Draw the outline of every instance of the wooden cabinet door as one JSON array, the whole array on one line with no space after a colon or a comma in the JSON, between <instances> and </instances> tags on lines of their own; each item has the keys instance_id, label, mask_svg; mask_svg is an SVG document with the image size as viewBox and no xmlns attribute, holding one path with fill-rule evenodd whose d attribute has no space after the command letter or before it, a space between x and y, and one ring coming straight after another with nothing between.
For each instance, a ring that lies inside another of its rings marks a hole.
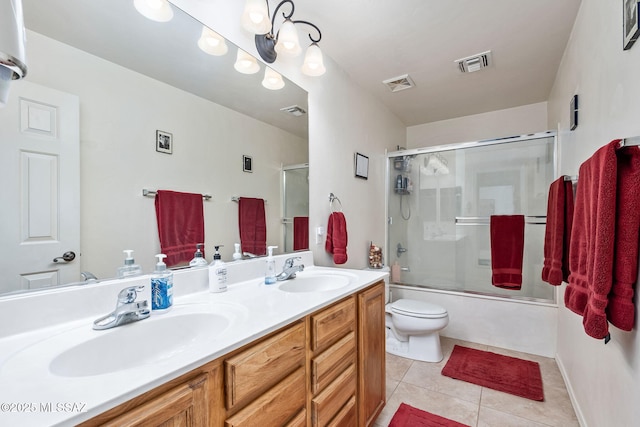
<instances>
[{"instance_id":1,"label":"wooden cabinet door","mask_svg":"<svg viewBox=\"0 0 640 427\"><path fill-rule=\"evenodd\" d=\"M207 375L203 374L190 381L174 388L162 395L102 425L112 427L204 427L208 425L208 408L206 396L207 384Z\"/></svg>"},{"instance_id":2,"label":"wooden cabinet door","mask_svg":"<svg viewBox=\"0 0 640 427\"><path fill-rule=\"evenodd\" d=\"M383 408L386 400L385 365L385 306L384 283L380 282L358 295L358 353L359 357L358 370L359 411L359 421L361 426L371 426Z\"/></svg>"}]
</instances>

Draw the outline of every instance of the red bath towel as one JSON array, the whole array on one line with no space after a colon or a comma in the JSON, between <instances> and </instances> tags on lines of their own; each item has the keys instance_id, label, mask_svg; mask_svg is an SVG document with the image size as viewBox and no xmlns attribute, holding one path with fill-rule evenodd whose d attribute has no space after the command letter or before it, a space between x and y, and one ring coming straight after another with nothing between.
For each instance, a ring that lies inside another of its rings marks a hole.
<instances>
[{"instance_id":1,"label":"red bath towel","mask_svg":"<svg viewBox=\"0 0 640 427\"><path fill-rule=\"evenodd\" d=\"M614 273L612 288L608 297L607 318L611 324L625 331L631 331L634 325L635 309L633 300L635 283L638 276L638 256L640 235L640 147L632 146L617 151L618 163L617 201L616 206L616 231Z\"/></svg>"},{"instance_id":2,"label":"red bath towel","mask_svg":"<svg viewBox=\"0 0 640 427\"><path fill-rule=\"evenodd\" d=\"M605 310L608 303L608 295L612 287L616 228L617 155L616 150L619 141L616 140L599 149L580 166L573 225L570 246L570 275L564 298L566 307L574 312L583 316L583 326L587 334L595 338L604 338L608 333L608 325Z\"/></svg>"},{"instance_id":3,"label":"red bath towel","mask_svg":"<svg viewBox=\"0 0 640 427\"><path fill-rule=\"evenodd\" d=\"M239 200L239 224L241 247L243 252L248 252L257 255L266 255L266 221L264 205L264 200L259 198L251 198L241 197Z\"/></svg>"},{"instance_id":4,"label":"red bath towel","mask_svg":"<svg viewBox=\"0 0 640 427\"><path fill-rule=\"evenodd\" d=\"M333 254L333 259L335 264L343 264L347 262L347 247L348 239L346 221L345 217L342 212L333 212L329 217L327 228L327 237L325 246L326 252Z\"/></svg>"},{"instance_id":5,"label":"red bath towel","mask_svg":"<svg viewBox=\"0 0 640 427\"><path fill-rule=\"evenodd\" d=\"M293 250L304 250L308 249L308 239L309 235L308 222L308 217L293 217Z\"/></svg>"},{"instance_id":6,"label":"red bath towel","mask_svg":"<svg viewBox=\"0 0 640 427\"><path fill-rule=\"evenodd\" d=\"M201 194L185 193L163 190L158 190L155 199L156 216L161 250L167 256L164 261L169 267L187 263L192 259L197 244L204 242L204 227L203 198Z\"/></svg>"},{"instance_id":7,"label":"red bath towel","mask_svg":"<svg viewBox=\"0 0 640 427\"><path fill-rule=\"evenodd\" d=\"M542 280L556 286L561 284L564 281L568 281L569 271L568 261L569 244L573 218L573 191L571 181L565 181L564 175L552 183L549 190L545 236L544 245L544 258L542 274Z\"/></svg>"},{"instance_id":8,"label":"red bath towel","mask_svg":"<svg viewBox=\"0 0 640 427\"><path fill-rule=\"evenodd\" d=\"M524 245L524 215L492 215L490 220L491 259L492 271L492 284L497 287L515 290L521 289Z\"/></svg>"}]
</instances>

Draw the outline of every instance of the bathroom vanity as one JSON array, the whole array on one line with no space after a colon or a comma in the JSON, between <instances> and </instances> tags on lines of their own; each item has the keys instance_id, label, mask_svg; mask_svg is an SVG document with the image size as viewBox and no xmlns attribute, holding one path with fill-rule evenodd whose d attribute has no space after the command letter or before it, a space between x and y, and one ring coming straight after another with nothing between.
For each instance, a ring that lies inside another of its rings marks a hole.
<instances>
[{"instance_id":1,"label":"bathroom vanity","mask_svg":"<svg viewBox=\"0 0 640 427\"><path fill-rule=\"evenodd\" d=\"M0 339L0 343L14 345L11 349L1 345L0 358L0 400L11 402L76 402L85 405L80 412L44 413L40 405L31 413L0 412L0 424L39 425L113 425L274 426L372 425L385 403L385 380L384 273L311 266L292 280L267 286L260 277L233 282L226 293L214 294L199 289L205 270L176 273L176 302L170 313L119 327L102 336L83 320L63 323L45 333L40 329ZM265 260L228 263L230 277L240 278L261 268ZM94 288L94 294L117 292L123 282ZM135 334L154 335L167 339L166 345L154 347L153 341ZM113 347L112 353L99 364L89 359L102 357L90 349L104 352ZM125 333L141 346L118 345ZM311 253L303 253L305 265L312 264ZM279 269L286 257L279 256L276 262Z\"/></svg>"}]
</instances>

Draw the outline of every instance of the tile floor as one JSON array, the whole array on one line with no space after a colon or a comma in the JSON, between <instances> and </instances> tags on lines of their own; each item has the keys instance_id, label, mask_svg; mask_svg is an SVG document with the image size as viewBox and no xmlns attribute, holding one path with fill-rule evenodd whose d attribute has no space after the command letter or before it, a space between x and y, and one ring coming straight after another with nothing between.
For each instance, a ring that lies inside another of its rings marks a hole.
<instances>
[{"instance_id":1,"label":"tile floor","mask_svg":"<svg viewBox=\"0 0 640 427\"><path fill-rule=\"evenodd\" d=\"M538 427L559 426L566 427L579 425L562 377L554 359L468 342L441 337L444 360L438 363L429 363L410 360L387 353L387 404L376 421L375 427L387 427L401 402L473 427ZM534 361L540 364L545 400L541 402L515 396L441 375L441 371L453 350L454 344L462 345L478 349Z\"/></svg>"}]
</instances>

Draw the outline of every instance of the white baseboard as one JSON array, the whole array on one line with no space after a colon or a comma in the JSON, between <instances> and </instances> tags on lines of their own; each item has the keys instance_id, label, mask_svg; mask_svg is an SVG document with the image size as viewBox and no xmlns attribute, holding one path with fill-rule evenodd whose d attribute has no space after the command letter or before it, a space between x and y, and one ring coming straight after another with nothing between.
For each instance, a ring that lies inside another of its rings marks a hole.
<instances>
[{"instance_id":1,"label":"white baseboard","mask_svg":"<svg viewBox=\"0 0 640 427\"><path fill-rule=\"evenodd\" d=\"M581 427L588 427L587 423L584 417L580 407L579 403L576 398L570 381L567 373L561 359L557 353L555 359L562 376L568 393L576 415L578 421Z\"/></svg>"}]
</instances>

